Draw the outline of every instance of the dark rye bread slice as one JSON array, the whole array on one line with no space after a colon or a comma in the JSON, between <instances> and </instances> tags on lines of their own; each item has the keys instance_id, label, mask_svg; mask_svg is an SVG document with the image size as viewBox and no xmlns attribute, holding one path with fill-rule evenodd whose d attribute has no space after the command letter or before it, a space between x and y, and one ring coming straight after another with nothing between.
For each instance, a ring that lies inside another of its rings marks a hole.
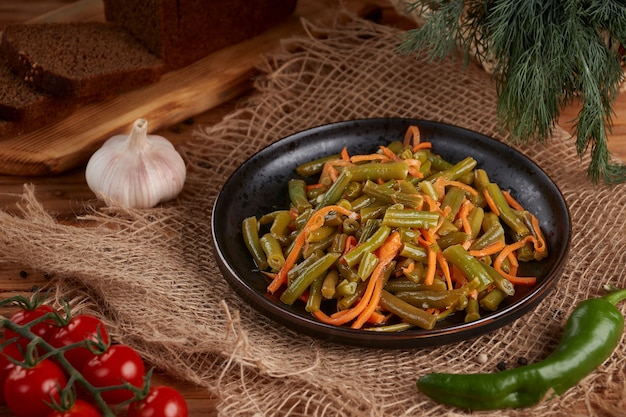
<instances>
[{"instance_id":1,"label":"dark rye bread slice","mask_svg":"<svg viewBox=\"0 0 626 417\"><path fill-rule=\"evenodd\" d=\"M146 49L129 33L120 26L104 22L83 22L65 23L41 23L8 25L4 28L0 51L6 58L12 69L27 82L41 90L58 97L107 97L137 87L157 82L163 71L162 61Z\"/></svg>"},{"instance_id":2,"label":"dark rye bread slice","mask_svg":"<svg viewBox=\"0 0 626 417\"><path fill-rule=\"evenodd\" d=\"M250 38L276 25L294 12L298 0L184 0L104 0L105 18L109 21L122 25L148 48L152 52L163 59L168 69L177 69L188 65L224 47L235 44Z\"/></svg>"},{"instance_id":3,"label":"dark rye bread slice","mask_svg":"<svg viewBox=\"0 0 626 417\"><path fill-rule=\"evenodd\" d=\"M4 57L0 56L0 120L15 122L23 122L27 124L37 121L50 120L69 113L77 107L77 101L73 99L62 99L54 97L33 87L11 71Z\"/></svg>"}]
</instances>

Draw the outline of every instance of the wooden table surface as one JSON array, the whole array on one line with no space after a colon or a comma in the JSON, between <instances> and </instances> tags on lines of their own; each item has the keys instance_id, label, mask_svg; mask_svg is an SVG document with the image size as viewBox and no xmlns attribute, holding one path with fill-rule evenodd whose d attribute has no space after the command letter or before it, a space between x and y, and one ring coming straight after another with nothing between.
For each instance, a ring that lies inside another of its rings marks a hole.
<instances>
[{"instance_id":1,"label":"wooden table surface","mask_svg":"<svg viewBox=\"0 0 626 417\"><path fill-rule=\"evenodd\" d=\"M95 198L87 186L84 177L84 166L63 174L50 177L26 177L0 176L0 209L9 208L14 205L26 182L35 184L38 198L50 212L54 213L62 220L70 220L80 211L84 201ZM0 28L8 23L23 22L73 2L75 0L3 0L0 4ZM24 269L24 265L4 265L0 271L0 298L6 298L18 294L28 295L35 289L45 285L45 277ZM173 380L168 376L157 372L154 377L155 383L164 383L174 386L183 392L189 404L191 416L216 416L215 401L203 389L184 382ZM609 146L614 155L626 162L626 94L622 94L615 105L614 127ZM236 99L194 117L194 124L210 125L218 122L236 106ZM183 143L191 137L193 125L181 124L164 130L159 133L169 138L175 145ZM561 118L562 126L569 130L571 126L567 123L577 114L577 107L573 105L563 111ZM387 10L389 23L404 24L394 16L391 10ZM0 417L12 415L5 407L0 406ZM0 310L0 314L11 314L9 309Z\"/></svg>"}]
</instances>

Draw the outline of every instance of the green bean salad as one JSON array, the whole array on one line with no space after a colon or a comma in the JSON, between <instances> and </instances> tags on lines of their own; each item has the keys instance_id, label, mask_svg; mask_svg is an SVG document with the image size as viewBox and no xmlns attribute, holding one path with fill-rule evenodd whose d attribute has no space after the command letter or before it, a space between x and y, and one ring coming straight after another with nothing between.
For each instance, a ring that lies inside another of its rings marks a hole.
<instances>
[{"instance_id":1,"label":"green bean salad","mask_svg":"<svg viewBox=\"0 0 626 417\"><path fill-rule=\"evenodd\" d=\"M518 275L519 263L543 259L549 254L537 218L497 184L491 181L486 171L477 167L477 161L470 156L454 163L445 160L435 152L431 142L421 140L419 127L409 126L403 141L394 141L370 154L350 155L347 150L302 164L287 185L290 204L288 208L246 218L242 222L243 239L256 265L269 279L267 292L278 295L283 304L304 303L305 309L323 323L373 331L401 331L413 328L432 329L440 321L453 314L462 314L466 322L477 320L486 312L497 310L503 300L514 295L517 286L534 286L537 277Z\"/></svg>"}]
</instances>

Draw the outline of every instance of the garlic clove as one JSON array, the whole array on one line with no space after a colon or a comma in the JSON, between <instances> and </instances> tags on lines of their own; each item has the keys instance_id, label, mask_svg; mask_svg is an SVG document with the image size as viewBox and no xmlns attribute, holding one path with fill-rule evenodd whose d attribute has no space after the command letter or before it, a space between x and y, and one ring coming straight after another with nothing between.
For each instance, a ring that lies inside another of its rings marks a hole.
<instances>
[{"instance_id":1,"label":"garlic clove","mask_svg":"<svg viewBox=\"0 0 626 417\"><path fill-rule=\"evenodd\" d=\"M136 208L151 208L162 202L166 202L175 198L183 188L186 177L186 166L184 161L171 143L166 138L156 135L148 135L148 122L144 119L139 119L134 122L133 127L129 135L117 135L110 138L92 155L86 166L85 175L88 186L99 197L105 197L113 202L124 206Z\"/></svg>"}]
</instances>

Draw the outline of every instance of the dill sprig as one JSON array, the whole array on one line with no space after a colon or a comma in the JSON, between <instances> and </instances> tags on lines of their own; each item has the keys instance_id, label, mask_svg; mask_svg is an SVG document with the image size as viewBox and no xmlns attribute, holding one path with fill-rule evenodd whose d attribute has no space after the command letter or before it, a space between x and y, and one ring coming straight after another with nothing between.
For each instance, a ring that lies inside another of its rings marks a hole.
<instances>
[{"instance_id":1,"label":"dill sprig","mask_svg":"<svg viewBox=\"0 0 626 417\"><path fill-rule=\"evenodd\" d=\"M423 21L421 27L404 32L398 51L405 54L412 53L432 61L455 55L462 54L464 67L473 58L492 67L498 98L497 108L499 119L516 143L542 142L552 134L561 110L575 99L580 100L582 106L574 122L577 154L582 158L589 150L591 158L587 171L588 176L595 184L601 180L608 184L626 182L626 164L612 160L607 144L612 125L613 105L624 77L618 46L626 44L626 4L617 0L421 0L406 3L406 12L419 14Z\"/></svg>"}]
</instances>

